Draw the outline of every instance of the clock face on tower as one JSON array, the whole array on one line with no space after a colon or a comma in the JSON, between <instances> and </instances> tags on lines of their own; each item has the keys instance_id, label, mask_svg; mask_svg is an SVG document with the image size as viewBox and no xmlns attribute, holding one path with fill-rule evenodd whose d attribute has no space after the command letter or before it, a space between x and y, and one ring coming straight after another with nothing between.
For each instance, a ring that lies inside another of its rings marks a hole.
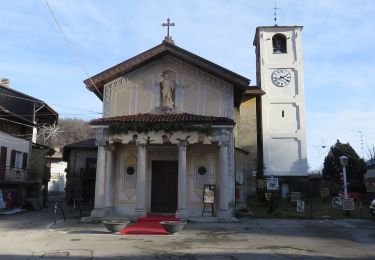
<instances>
[{"instance_id":1,"label":"clock face on tower","mask_svg":"<svg viewBox=\"0 0 375 260\"><path fill-rule=\"evenodd\" d=\"M278 70L274 70L271 76L273 84L277 86L278 87L284 87L288 85L290 83L291 79L291 74L289 70L287 69L276 69Z\"/></svg>"}]
</instances>

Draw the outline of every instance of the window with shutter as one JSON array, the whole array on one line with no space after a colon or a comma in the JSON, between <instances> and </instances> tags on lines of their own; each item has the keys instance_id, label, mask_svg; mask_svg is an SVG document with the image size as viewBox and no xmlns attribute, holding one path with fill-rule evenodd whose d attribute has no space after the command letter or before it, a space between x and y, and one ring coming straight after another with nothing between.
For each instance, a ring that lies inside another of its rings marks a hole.
<instances>
[{"instance_id":1,"label":"window with shutter","mask_svg":"<svg viewBox=\"0 0 375 260\"><path fill-rule=\"evenodd\" d=\"M6 166L7 152L7 147L1 146L0 155L0 166L4 166L4 167Z\"/></svg>"},{"instance_id":2,"label":"window with shutter","mask_svg":"<svg viewBox=\"0 0 375 260\"><path fill-rule=\"evenodd\" d=\"M10 166L11 168L15 168L16 156L16 152L15 150L11 150L11 159Z\"/></svg>"},{"instance_id":3,"label":"window with shutter","mask_svg":"<svg viewBox=\"0 0 375 260\"><path fill-rule=\"evenodd\" d=\"M21 169L22 165L22 159L23 153L15 150L12 150L11 153L11 165L10 163L11 168L16 168Z\"/></svg>"},{"instance_id":4,"label":"window with shutter","mask_svg":"<svg viewBox=\"0 0 375 260\"><path fill-rule=\"evenodd\" d=\"M22 168L24 170L26 170L27 166L28 153L23 153Z\"/></svg>"},{"instance_id":5,"label":"window with shutter","mask_svg":"<svg viewBox=\"0 0 375 260\"><path fill-rule=\"evenodd\" d=\"M5 177L1 177L2 176L4 176L6 167L7 155L7 147L2 146L0 150L0 174L0 178L4 179L3 178Z\"/></svg>"}]
</instances>

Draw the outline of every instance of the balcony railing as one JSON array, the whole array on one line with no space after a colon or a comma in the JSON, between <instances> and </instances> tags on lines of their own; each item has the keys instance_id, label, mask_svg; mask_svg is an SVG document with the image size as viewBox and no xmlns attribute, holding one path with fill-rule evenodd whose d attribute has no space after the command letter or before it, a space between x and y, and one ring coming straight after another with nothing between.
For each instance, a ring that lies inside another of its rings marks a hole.
<instances>
[{"instance_id":1,"label":"balcony railing","mask_svg":"<svg viewBox=\"0 0 375 260\"><path fill-rule=\"evenodd\" d=\"M31 182L41 182L42 178L39 176L38 175L38 171L33 169L29 169L28 171L27 169L26 181L30 183Z\"/></svg>"},{"instance_id":2,"label":"balcony railing","mask_svg":"<svg viewBox=\"0 0 375 260\"><path fill-rule=\"evenodd\" d=\"M20 168L12 168L8 166L4 166L0 165L0 183L19 183L34 182L38 182L40 178L38 178L38 172L35 170L24 170Z\"/></svg>"}]
</instances>

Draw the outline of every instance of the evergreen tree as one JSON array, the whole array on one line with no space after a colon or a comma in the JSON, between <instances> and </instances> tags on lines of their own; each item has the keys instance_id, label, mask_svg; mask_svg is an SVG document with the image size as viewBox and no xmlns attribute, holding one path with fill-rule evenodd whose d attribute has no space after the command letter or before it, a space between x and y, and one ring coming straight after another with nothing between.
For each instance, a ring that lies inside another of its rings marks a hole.
<instances>
[{"instance_id":1,"label":"evergreen tree","mask_svg":"<svg viewBox=\"0 0 375 260\"><path fill-rule=\"evenodd\" d=\"M323 174L323 178L330 183L331 189L333 192L342 191L343 182L342 182L340 174L343 170L339 158L344 155L348 157L348 163L346 167L346 173L348 185L348 191L353 192L365 192L364 177L365 172L366 174L366 164L364 160L360 158L353 148L348 144L350 143L344 144L337 140L336 144L331 147L329 152L324 161Z\"/></svg>"}]
</instances>

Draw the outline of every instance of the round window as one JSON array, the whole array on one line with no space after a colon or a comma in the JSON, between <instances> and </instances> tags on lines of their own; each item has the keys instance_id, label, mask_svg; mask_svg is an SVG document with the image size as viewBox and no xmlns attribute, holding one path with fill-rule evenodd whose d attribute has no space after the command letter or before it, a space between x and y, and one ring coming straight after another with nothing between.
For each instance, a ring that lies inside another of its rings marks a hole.
<instances>
[{"instance_id":1,"label":"round window","mask_svg":"<svg viewBox=\"0 0 375 260\"><path fill-rule=\"evenodd\" d=\"M205 167L203 166L202 166L198 168L198 173L201 175L205 175L207 171Z\"/></svg>"},{"instance_id":2,"label":"round window","mask_svg":"<svg viewBox=\"0 0 375 260\"><path fill-rule=\"evenodd\" d=\"M126 171L128 175L133 175L135 171L134 167L131 166L127 168Z\"/></svg>"}]
</instances>

